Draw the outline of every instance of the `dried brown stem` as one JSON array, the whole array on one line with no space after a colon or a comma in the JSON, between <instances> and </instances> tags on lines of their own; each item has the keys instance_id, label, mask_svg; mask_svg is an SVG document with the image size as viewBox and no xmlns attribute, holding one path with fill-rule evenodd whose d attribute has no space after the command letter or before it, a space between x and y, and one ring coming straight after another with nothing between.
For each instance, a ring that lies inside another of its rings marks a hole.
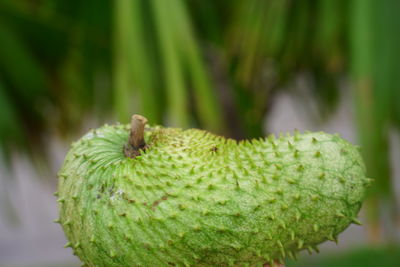
<instances>
[{"instance_id":1,"label":"dried brown stem","mask_svg":"<svg viewBox=\"0 0 400 267\"><path fill-rule=\"evenodd\" d=\"M124 153L126 157L134 158L139 155L140 155L140 150L144 150L146 148L146 144L144 138L144 128L147 122L146 118L140 115L136 114L132 116L131 121L131 127L130 134L128 142L124 147Z\"/></svg>"}]
</instances>

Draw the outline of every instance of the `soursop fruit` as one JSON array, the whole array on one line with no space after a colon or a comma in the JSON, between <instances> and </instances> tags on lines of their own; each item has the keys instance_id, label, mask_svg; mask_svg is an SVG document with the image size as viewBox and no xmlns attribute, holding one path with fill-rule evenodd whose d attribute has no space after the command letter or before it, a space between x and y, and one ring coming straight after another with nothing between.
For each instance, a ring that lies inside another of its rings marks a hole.
<instances>
[{"instance_id":1,"label":"soursop fruit","mask_svg":"<svg viewBox=\"0 0 400 267\"><path fill-rule=\"evenodd\" d=\"M155 127L145 127L144 140L132 156L126 156L127 142L130 137L130 125L105 126L91 131L71 146L59 174L59 188L57 193L60 213L59 221L69 241L65 247L70 247L86 266L110 267L115 266L262 266L275 260L283 262L285 257L294 257L302 249L317 250L316 245L327 240L337 240L337 235L353 223L359 223L356 217L360 209L366 187L371 181L365 177L365 167L356 147L337 136L321 132L286 135L237 142L202 130Z\"/></svg>"}]
</instances>

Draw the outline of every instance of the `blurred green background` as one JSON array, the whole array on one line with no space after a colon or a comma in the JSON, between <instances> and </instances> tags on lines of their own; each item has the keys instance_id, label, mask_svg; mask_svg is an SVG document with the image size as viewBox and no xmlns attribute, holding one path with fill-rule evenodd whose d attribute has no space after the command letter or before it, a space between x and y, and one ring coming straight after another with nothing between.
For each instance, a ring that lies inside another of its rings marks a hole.
<instances>
[{"instance_id":1,"label":"blurred green background","mask_svg":"<svg viewBox=\"0 0 400 267\"><path fill-rule=\"evenodd\" d=\"M50 226L50 217L57 214L55 203L49 192L56 187L55 174L70 143L91 127L97 127L105 123L128 122L131 114L138 113L147 117L151 123L182 127L198 127L237 139L259 137L296 128L337 132L360 146L366 163L369 177L375 180L362 213L363 229L345 232L344 245L338 249L329 244L322 255L302 256L298 262L289 261L287 266L399 266L400 214L399 204L400 146L399 140L400 112L400 0L106 0L0 0L0 266L77 266L79 262L60 244L65 240L58 226Z\"/></svg>"}]
</instances>

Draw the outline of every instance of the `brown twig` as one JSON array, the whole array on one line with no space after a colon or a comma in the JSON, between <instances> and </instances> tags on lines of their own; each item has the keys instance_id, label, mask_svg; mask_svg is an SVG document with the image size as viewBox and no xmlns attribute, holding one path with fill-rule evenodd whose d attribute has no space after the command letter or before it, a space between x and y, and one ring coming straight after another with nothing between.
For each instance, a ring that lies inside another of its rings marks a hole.
<instances>
[{"instance_id":1,"label":"brown twig","mask_svg":"<svg viewBox=\"0 0 400 267\"><path fill-rule=\"evenodd\" d=\"M146 144L144 138L144 128L147 122L146 118L140 115L136 114L132 116L131 121L131 126L129 138L128 142L124 147L124 152L125 156L130 158L134 158L139 155L140 155L140 150L142 150L146 149Z\"/></svg>"}]
</instances>

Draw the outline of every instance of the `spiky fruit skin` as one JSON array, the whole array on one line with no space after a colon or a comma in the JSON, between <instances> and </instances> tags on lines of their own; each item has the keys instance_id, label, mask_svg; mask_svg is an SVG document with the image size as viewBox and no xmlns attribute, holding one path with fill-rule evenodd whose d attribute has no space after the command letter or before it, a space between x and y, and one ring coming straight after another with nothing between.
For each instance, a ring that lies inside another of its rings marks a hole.
<instances>
[{"instance_id":1,"label":"spiky fruit skin","mask_svg":"<svg viewBox=\"0 0 400 267\"><path fill-rule=\"evenodd\" d=\"M184 130L172 128L148 128L145 134L148 149L133 159L124 156L123 147L128 140L129 128L124 125L106 126L90 132L72 146L60 171L59 196L60 221L74 253L88 266L227 266L260 266L273 260L295 255L300 249L309 249L326 240L334 240L357 216L368 181L362 159L354 146L337 136L319 132L240 142L195 129Z\"/></svg>"}]
</instances>

